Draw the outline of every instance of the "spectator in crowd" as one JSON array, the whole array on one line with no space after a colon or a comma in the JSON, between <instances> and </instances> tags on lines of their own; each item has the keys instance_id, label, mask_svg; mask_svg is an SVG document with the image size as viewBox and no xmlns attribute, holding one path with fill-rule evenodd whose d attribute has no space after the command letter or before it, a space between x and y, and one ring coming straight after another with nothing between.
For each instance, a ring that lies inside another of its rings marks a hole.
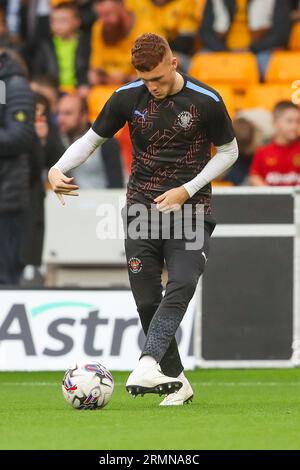
<instances>
[{"instance_id":1,"label":"spectator in crowd","mask_svg":"<svg viewBox=\"0 0 300 470\"><path fill-rule=\"evenodd\" d=\"M300 19L300 0L288 0L290 5L291 12L291 16L292 20L297 21L299 21Z\"/></svg>"},{"instance_id":2,"label":"spectator in crowd","mask_svg":"<svg viewBox=\"0 0 300 470\"><path fill-rule=\"evenodd\" d=\"M29 156L30 170L30 190L29 199L30 203L28 207L25 211L22 250L23 258L26 268L23 275L28 282L28 272L34 281L42 278L39 269L42 263L42 256L44 237L44 205L46 177L47 171L57 160L64 151L64 147L57 128L52 122L50 118L50 104L46 98L42 95L36 94L35 123L35 136Z\"/></svg>"},{"instance_id":3,"label":"spectator in crowd","mask_svg":"<svg viewBox=\"0 0 300 470\"><path fill-rule=\"evenodd\" d=\"M23 11L21 11L21 17L24 25L22 29L26 36L27 40L31 45L37 42L40 43L44 39L48 39L50 36L50 28L49 19L50 15L51 5L49 0L28 0L23 3Z\"/></svg>"},{"instance_id":4,"label":"spectator in crowd","mask_svg":"<svg viewBox=\"0 0 300 470\"><path fill-rule=\"evenodd\" d=\"M50 4L50 0L0 0L0 5L5 11L7 19L7 28L9 33L13 40L18 42L22 40L27 42L26 46L29 48L35 41L40 42L43 38L47 38L50 33L49 24Z\"/></svg>"},{"instance_id":5,"label":"spectator in crowd","mask_svg":"<svg viewBox=\"0 0 300 470\"><path fill-rule=\"evenodd\" d=\"M17 54L9 50L3 49L0 52L0 79L5 88L1 86L0 129L0 285L18 285L23 266L23 262L21 258L21 247L24 211L28 207L29 199L29 166L28 155L31 150L34 136L34 97L26 77L26 68ZM6 103L4 107L3 103L5 96L3 96L6 89Z\"/></svg>"},{"instance_id":6,"label":"spectator in crowd","mask_svg":"<svg viewBox=\"0 0 300 470\"><path fill-rule=\"evenodd\" d=\"M32 79L30 84L31 88L35 93L43 95L49 103L50 107L50 112L51 120L54 122L56 119L57 108L59 96L56 80L52 77L45 75L37 76Z\"/></svg>"},{"instance_id":7,"label":"spectator in crowd","mask_svg":"<svg viewBox=\"0 0 300 470\"><path fill-rule=\"evenodd\" d=\"M51 0L51 7L55 7L60 4L65 3L74 3L78 6L81 20L81 27L80 25L81 30L86 31L90 31L92 25L96 18L95 14L92 7L93 1L94 0Z\"/></svg>"},{"instance_id":8,"label":"spectator in crowd","mask_svg":"<svg viewBox=\"0 0 300 470\"><path fill-rule=\"evenodd\" d=\"M127 8L123 0L94 0L94 7L98 19L94 24L92 30L91 42L90 81L91 85L102 84L119 84L127 82L136 77L134 69L131 63L131 48L133 43L138 36L142 33L153 30L153 24L146 18L140 22L138 16Z\"/></svg>"},{"instance_id":9,"label":"spectator in crowd","mask_svg":"<svg viewBox=\"0 0 300 470\"><path fill-rule=\"evenodd\" d=\"M50 22L52 35L50 39L37 45L36 53L33 68L35 74L40 75L46 74L56 79L61 91L74 91L76 87L79 87L79 92L87 93L87 84L88 86L87 74L89 62L89 52L90 40L87 34L79 32L80 20L78 7L73 3L62 3L53 8L51 12Z\"/></svg>"},{"instance_id":10,"label":"spectator in crowd","mask_svg":"<svg viewBox=\"0 0 300 470\"><path fill-rule=\"evenodd\" d=\"M140 21L144 21L144 18L150 18L152 23L152 31L162 35L167 38L173 51L180 60L180 64L186 71L189 63L189 56L194 52L195 40L201 21L202 15L206 0L142 0L127 0L126 3L130 9L136 12Z\"/></svg>"},{"instance_id":11,"label":"spectator in crowd","mask_svg":"<svg viewBox=\"0 0 300 470\"><path fill-rule=\"evenodd\" d=\"M257 149L252 162L250 173L251 184L255 186L292 186L300 184L300 141L299 137L300 121L300 110L298 106L288 101L282 101L275 106L274 113L274 128L275 132L273 142L266 146Z\"/></svg>"},{"instance_id":12,"label":"spectator in crowd","mask_svg":"<svg viewBox=\"0 0 300 470\"><path fill-rule=\"evenodd\" d=\"M289 17L290 13L288 2L280 0L207 0L200 32L203 46L206 50L215 51L224 51L228 50L245 51L250 51L256 54L262 78L263 77L267 67L272 50L279 48L284 48L288 42L290 31L291 22Z\"/></svg>"},{"instance_id":13,"label":"spectator in crowd","mask_svg":"<svg viewBox=\"0 0 300 470\"><path fill-rule=\"evenodd\" d=\"M76 182L81 189L89 189L120 188L124 187L122 162L119 145L117 140L113 138L108 140L102 147L97 148L92 157L87 160L85 164L73 170L70 176L75 178ZM58 107L58 125L66 149L77 139L87 132L90 126L86 102L79 95L65 95L60 99Z\"/></svg>"},{"instance_id":14,"label":"spectator in crowd","mask_svg":"<svg viewBox=\"0 0 300 470\"><path fill-rule=\"evenodd\" d=\"M9 33L7 27L5 11L3 8L0 8L0 47L3 48L10 48L18 50L18 46Z\"/></svg>"},{"instance_id":15,"label":"spectator in crowd","mask_svg":"<svg viewBox=\"0 0 300 470\"><path fill-rule=\"evenodd\" d=\"M289 0L291 13L290 12L290 17L292 21L292 29L289 43L289 47L293 50L300 50L300 0Z\"/></svg>"},{"instance_id":16,"label":"spectator in crowd","mask_svg":"<svg viewBox=\"0 0 300 470\"><path fill-rule=\"evenodd\" d=\"M92 7L93 1L94 0L77 0L77 4L80 10L81 26L82 31L85 31L89 33L93 24L96 19L96 16L94 11Z\"/></svg>"},{"instance_id":17,"label":"spectator in crowd","mask_svg":"<svg viewBox=\"0 0 300 470\"><path fill-rule=\"evenodd\" d=\"M256 130L255 141L255 147L262 146L268 144L272 139L274 135L273 116L273 112L263 108L245 108L240 110L235 113L235 119L244 118L249 121L254 125Z\"/></svg>"},{"instance_id":18,"label":"spectator in crowd","mask_svg":"<svg viewBox=\"0 0 300 470\"><path fill-rule=\"evenodd\" d=\"M232 183L232 184L237 186L247 184L251 162L252 160L256 145L256 132L257 130L254 124L250 121L244 118L238 118L233 120L233 125L239 148L239 158L237 162L230 168L224 179L224 180Z\"/></svg>"},{"instance_id":19,"label":"spectator in crowd","mask_svg":"<svg viewBox=\"0 0 300 470\"><path fill-rule=\"evenodd\" d=\"M6 18L7 31L10 37L13 42L19 42L21 37L21 8L22 4L21 0L6 0L4 1L0 1L0 6L3 10L5 14Z\"/></svg>"}]
</instances>

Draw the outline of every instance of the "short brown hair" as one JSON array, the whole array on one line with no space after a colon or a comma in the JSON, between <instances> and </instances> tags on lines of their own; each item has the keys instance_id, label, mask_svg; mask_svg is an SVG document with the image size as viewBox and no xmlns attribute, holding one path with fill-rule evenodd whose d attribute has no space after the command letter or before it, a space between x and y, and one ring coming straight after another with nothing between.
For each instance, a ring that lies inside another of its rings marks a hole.
<instances>
[{"instance_id":1,"label":"short brown hair","mask_svg":"<svg viewBox=\"0 0 300 470\"><path fill-rule=\"evenodd\" d=\"M138 37L135 42L133 46L131 51L132 57L132 63L133 67L141 72L151 71L163 60L167 53L170 47L166 39L161 36L151 33L147 33Z\"/></svg>"},{"instance_id":2,"label":"short brown hair","mask_svg":"<svg viewBox=\"0 0 300 470\"><path fill-rule=\"evenodd\" d=\"M80 14L78 5L73 1L65 1L55 5L52 7L52 11L68 10L72 12L73 14L79 18L80 18Z\"/></svg>"},{"instance_id":3,"label":"short brown hair","mask_svg":"<svg viewBox=\"0 0 300 470\"><path fill-rule=\"evenodd\" d=\"M297 105L290 101L279 101L275 106L273 110L273 114L275 118L276 118L280 117L283 113L284 112L288 110L295 110L300 111L300 109Z\"/></svg>"}]
</instances>

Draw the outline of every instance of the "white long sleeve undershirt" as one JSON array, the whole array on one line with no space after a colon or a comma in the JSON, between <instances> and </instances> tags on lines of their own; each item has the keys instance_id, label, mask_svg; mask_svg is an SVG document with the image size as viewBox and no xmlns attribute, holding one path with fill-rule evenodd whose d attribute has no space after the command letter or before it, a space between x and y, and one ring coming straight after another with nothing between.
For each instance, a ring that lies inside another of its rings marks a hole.
<instances>
[{"instance_id":1,"label":"white long sleeve undershirt","mask_svg":"<svg viewBox=\"0 0 300 470\"><path fill-rule=\"evenodd\" d=\"M236 138L233 141L224 145L216 147L217 152L215 156L210 160L199 174L191 180L183 185L191 197L198 191L203 187L222 174L229 168L230 168L237 159L239 154Z\"/></svg>"},{"instance_id":2,"label":"white long sleeve undershirt","mask_svg":"<svg viewBox=\"0 0 300 470\"><path fill-rule=\"evenodd\" d=\"M108 139L100 136L96 133L95 133L91 127L82 137L77 140L66 150L62 156L58 161L53 167L59 170L63 173L66 173L72 169L77 167L84 163L94 152L96 148L103 144Z\"/></svg>"},{"instance_id":3,"label":"white long sleeve undershirt","mask_svg":"<svg viewBox=\"0 0 300 470\"><path fill-rule=\"evenodd\" d=\"M203 187L226 171L238 158L238 146L235 138L233 141L224 145L216 147L217 153L207 164L199 174L191 180L183 185L191 197ZM86 161L98 146L102 145L108 138L101 137L90 128L82 137L77 140L67 149L59 160L53 167L59 170L63 173L66 173L72 169L77 167Z\"/></svg>"}]
</instances>

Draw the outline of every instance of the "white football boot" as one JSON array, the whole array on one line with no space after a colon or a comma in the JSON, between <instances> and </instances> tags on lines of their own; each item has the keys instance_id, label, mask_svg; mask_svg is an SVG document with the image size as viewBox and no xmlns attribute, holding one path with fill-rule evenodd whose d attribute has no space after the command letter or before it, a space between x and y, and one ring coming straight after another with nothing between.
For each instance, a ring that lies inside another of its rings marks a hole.
<instances>
[{"instance_id":1,"label":"white football boot","mask_svg":"<svg viewBox=\"0 0 300 470\"><path fill-rule=\"evenodd\" d=\"M164 398L160 404L160 406L180 406L186 404L187 404L192 401L193 397L193 390L188 380L184 375L182 372L179 377L177 379L182 381L183 385L180 389L173 393L169 394Z\"/></svg>"},{"instance_id":2,"label":"white football boot","mask_svg":"<svg viewBox=\"0 0 300 470\"><path fill-rule=\"evenodd\" d=\"M173 394L183 386L182 381L177 378L165 376L158 367L160 366L156 363L146 370L139 372L135 370L130 374L127 380L126 385L127 390L132 396L143 395L147 393L153 393L163 395Z\"/></svg>"}]
</instances>

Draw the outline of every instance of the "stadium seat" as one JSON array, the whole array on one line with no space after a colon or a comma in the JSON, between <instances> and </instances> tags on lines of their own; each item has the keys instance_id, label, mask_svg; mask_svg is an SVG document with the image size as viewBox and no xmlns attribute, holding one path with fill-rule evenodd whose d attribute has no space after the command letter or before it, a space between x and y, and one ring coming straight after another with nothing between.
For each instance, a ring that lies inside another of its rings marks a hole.
<instances>
[{"instance_id":1,"label":"stadium seat","mask_svg":"<svg viewBox=\"0 0 300 470\"><path fill-rule=\"evenodd\" d=\"M189 73L197 79L207 83L222 84L231 85L235 88L245 88L250 85L255 84L259 82L259 74L255 55L248 53L221 53L204 53L196 54L192 59L191 65Z\"/></svg>"},{"instance_id":2,"label":"stadium seat","mask_svg":"<svg viewBox=\"0 0 300 470\"><path fill-rule=\"evenodd\" d=\"M228 85L212 84L209 85L216 90L221 96L227 108L229 114L232 119L234 115L236 110L235 103L235 97L234 92L232 87Z\"/></svg>"},{"instance_id":3,"label":"stadium seat","mask_svg":"<svg viewBox=\"0 0 300 470\"><path fill-rule=\"evenodd\" d=\"M289 49L293 51L300 51L300 22L296 22L298 23L295 23L292 29L292 30L289 42Z\"/></svg>"},{"instance_id":4,"label":"stadium seat","mask_svg":"<svg viewBox=\"0 0 300 470\"><path fill-rule=\"evenodd\" d=\"M114 91L118 88L118 86L104 85L99 85L91 88L87 99L89 112L89 117L91 122L94 121L106 102Z\"/></svg>"},{"instance_id":5,"label":"stadium seat","mask_svg":"<svg viewBox=\"0 0 300 470\"><path fill-rule=\"evenodd\" d=\"M246 93L243 103L243 108L263 108L271 112L277 102L283 100L291 100L292 98L293 90L290 85L270 84L261 84L249 88Z\"/></svg>"},{"instance_id":6,"label":"stadium seat","mask_svg":"<svg viewBox=\"0 0 300 470\"><path fill-rule=\"evenodd\" d=\"M292 51L279 51L273 53L266 73L265 80L268 83L280 83L291 84L300 77L300 52Z\"/></svg>"}]
</instances>

